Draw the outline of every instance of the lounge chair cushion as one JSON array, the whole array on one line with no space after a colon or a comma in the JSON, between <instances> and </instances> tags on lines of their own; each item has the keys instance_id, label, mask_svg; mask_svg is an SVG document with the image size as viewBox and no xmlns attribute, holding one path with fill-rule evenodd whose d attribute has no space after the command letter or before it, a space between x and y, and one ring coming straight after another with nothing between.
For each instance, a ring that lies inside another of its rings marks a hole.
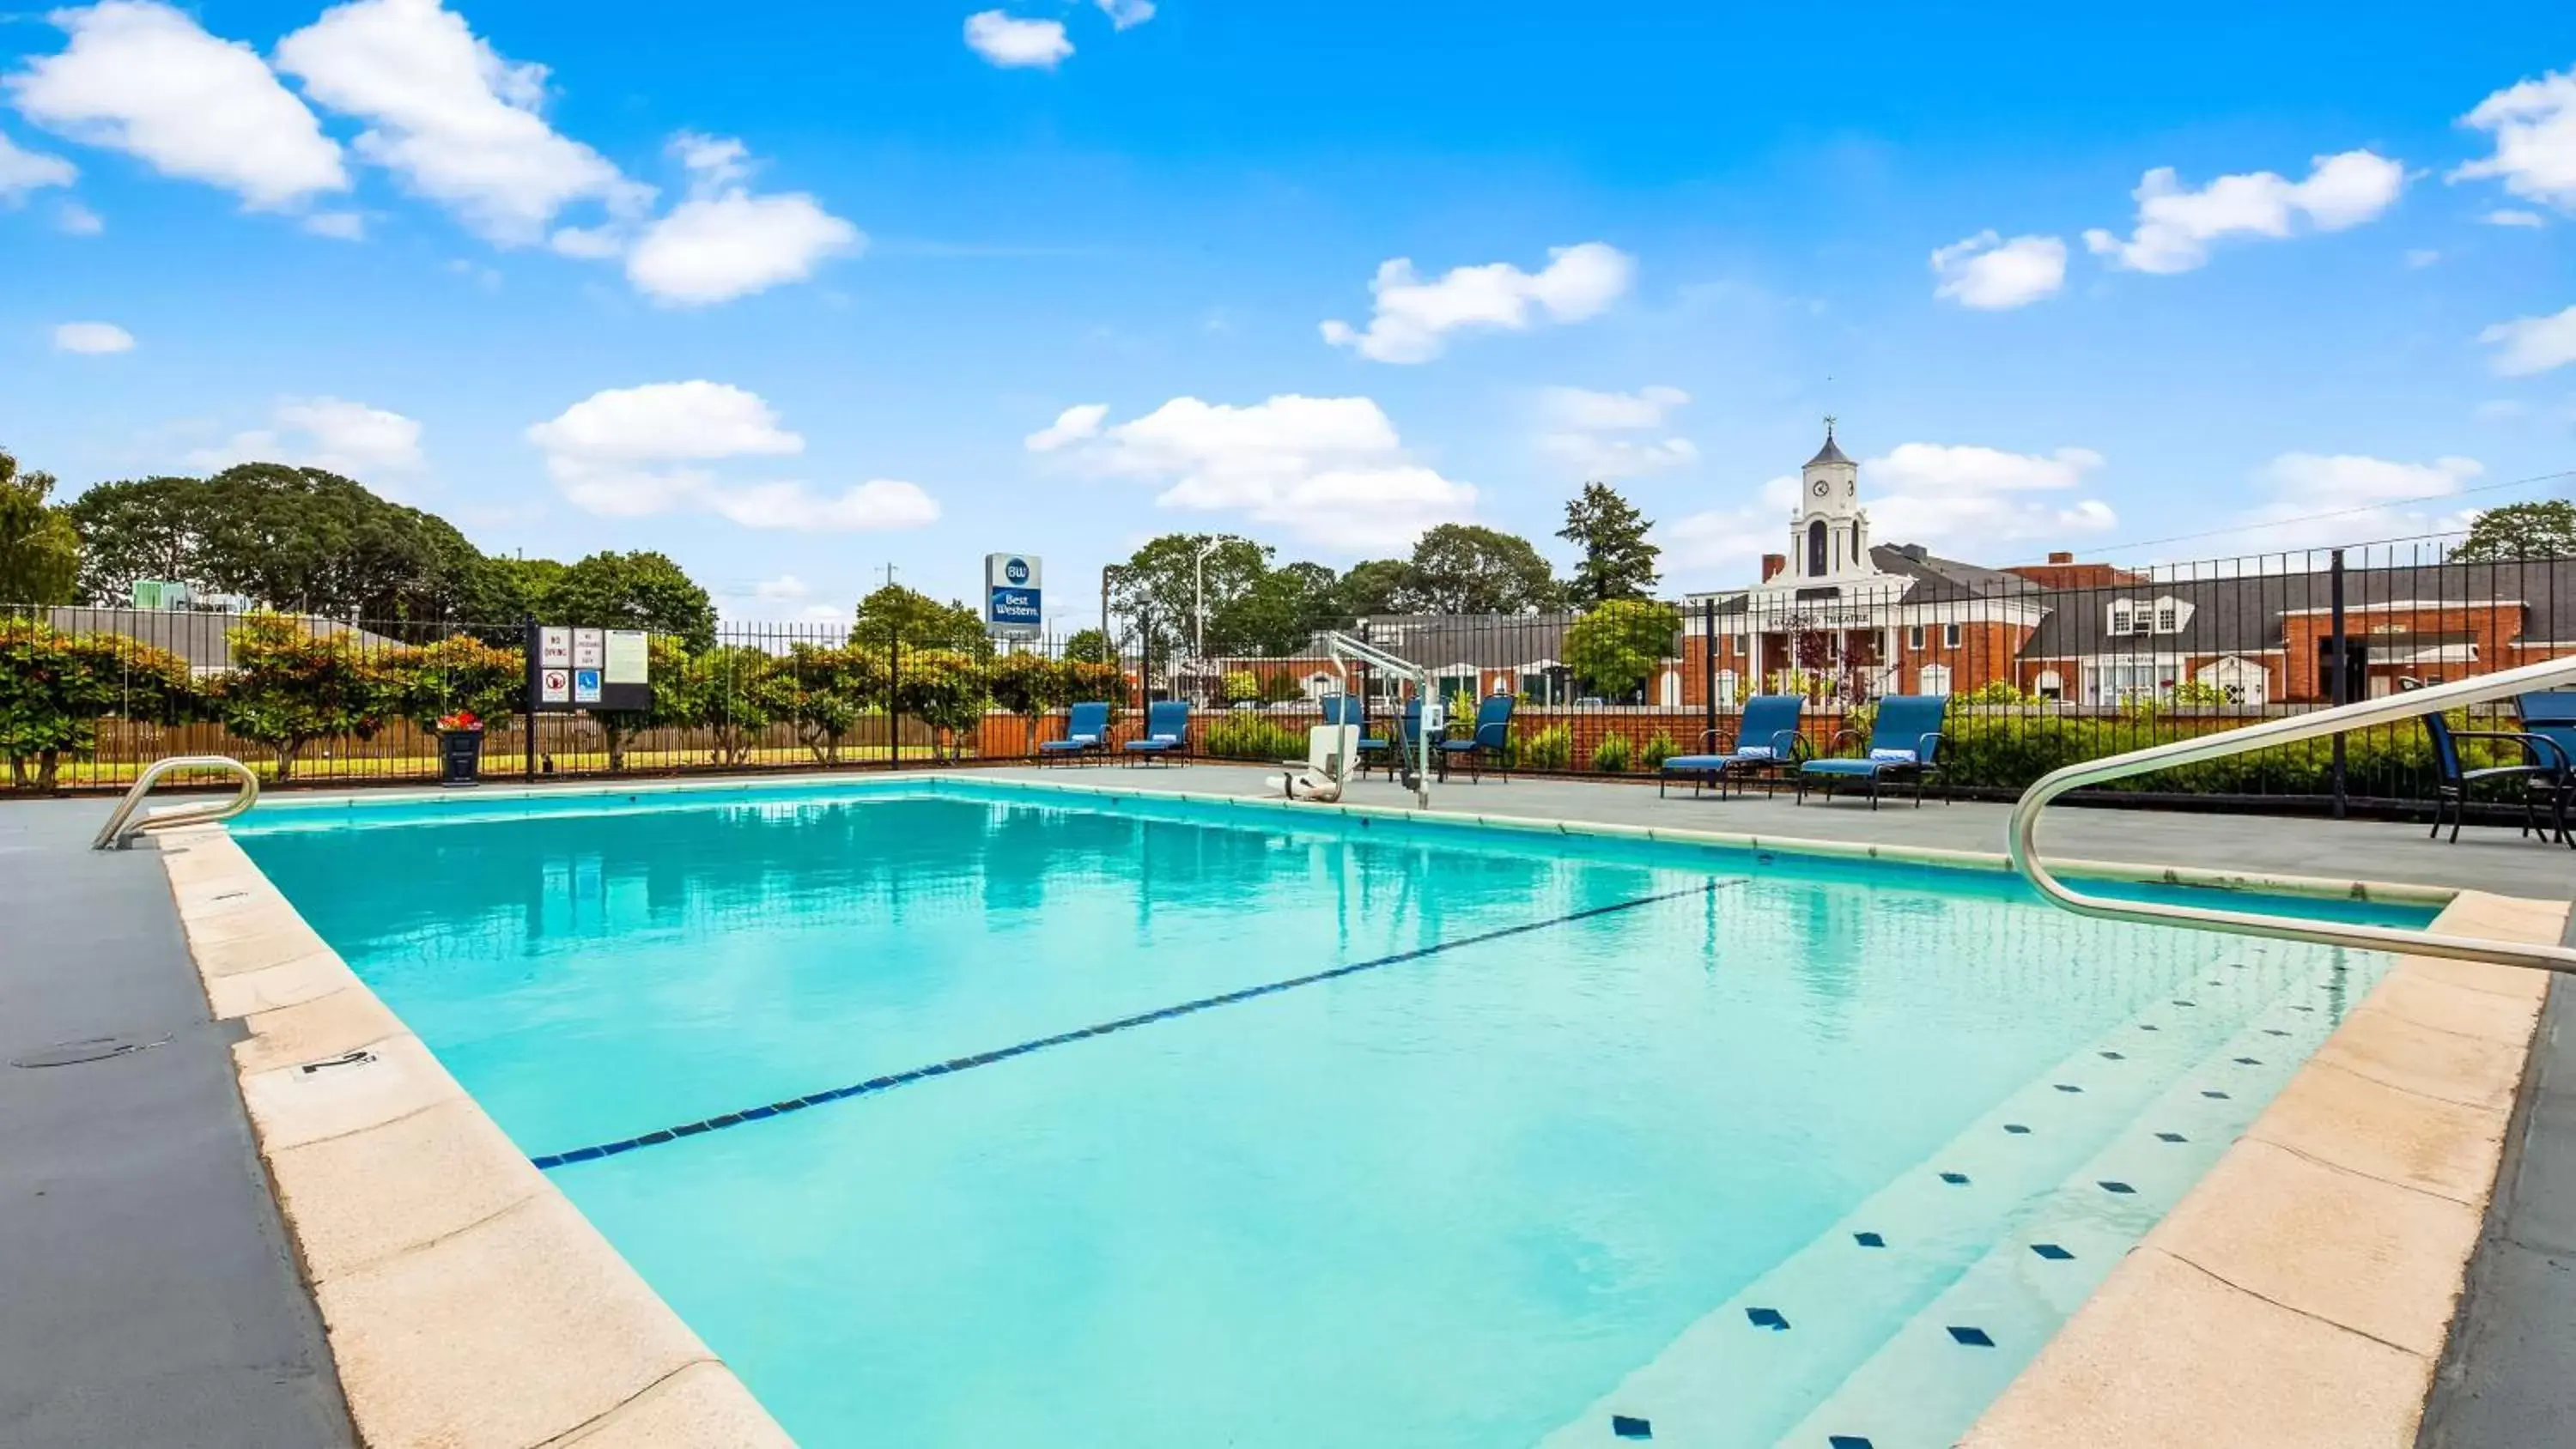
<instances>
[{"instance_id":1,"label":"lounge chair cushion","mask_svg":"<svg viewBox=\"0 0 2576 1449\"><path fill-rule=\"evenodd\" d=\"M1801 768L1804 773L1842 775L1869 775L1877 773L1889 763L1875 760L1837 758L1807 761Z\"/></svg>"},{"instance_id":2,"label":"lounge chair cushion","mask_svg":"<svg viewBox=\"0 0 2576 1449\"><path fill-rule=\"evenodd\" d=\"M1170 733L1159 733L1151 736L1151 742L1159 744L1170 744L1178 742L1178 736Z\"/></svg>"},{"instance_id":3,"label":"lounge chair cushion","mask_svg":"<svg viewBox=\"0 0 2576 1449\"><path fill-rule=\"evenodd\" d=\"M1766 760L1776 758L1776 750L1770 745L1747 745L1738 747L1734 753L1736 757L1749 760L1756 759Z\"/></svg>"},{"instance_id":4,"label":"lounge chair cushion","mask_svg":"<svg viewBox=\"0 0 2576 1449\"><path fill-rule=\"evenodd\" d=\"M1898 748L1873 748L1868 756L1869 760L1876 763L1897 764L1912 764L1919 763L1919 756L1917 750Z\"/></svg>"}]
</instances>

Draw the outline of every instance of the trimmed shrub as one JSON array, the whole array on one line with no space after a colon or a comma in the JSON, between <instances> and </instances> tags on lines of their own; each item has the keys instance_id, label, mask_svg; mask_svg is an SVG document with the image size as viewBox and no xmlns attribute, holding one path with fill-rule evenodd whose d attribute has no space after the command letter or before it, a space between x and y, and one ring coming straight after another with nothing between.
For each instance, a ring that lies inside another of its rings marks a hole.
<instances>
[{"instance_id":1,"label":"trimmed shrub","mask_svg":"<svg viewBox=\"0 0 2576 1449\"><path fill-rule=\"evenodd\" d=\"M1683 752L1667 731L1659 730L1645 745L1639 757L1640 769L1650 773L1659 771L1666 761Z\"/></svg>"},{"instance_id":2,"label":"trimmed shrub","mask_svg":"<svg viewBox=\"0 0 2576 1449\"><path fill-rule=\"evenodd\" d=\"M1564 771L1570 767L1573 749L1572 734L1569 725L1557 724L1534 732L1515 736L1518 767L1536 771Z\"/></svg>"},{"instance_id":3,"label":"trimmed shrub","mask_svg":"<svg viewBox=\"0 0 2576 1449\"><path fill-rule=\"evenodd\" d=\"M1307 742L1305 734L1254 713L1222 716L1210 722L1204 732L1203 753L1218 758L1279 762L1304 757Z\"/></svg>"},{"instance_id":4,"label":"trimmed shrub","mask_svg":"<svg viewBox=\"0 0 2576 1449\"><path fill-rule=\"evenodd\" d=\"M1604 773L1626 773L1632 761L1633 745L1625 735L1610 734L1604 736L1596 746L1591 759L1592 769Z\"/></svg>"}]
</instances>

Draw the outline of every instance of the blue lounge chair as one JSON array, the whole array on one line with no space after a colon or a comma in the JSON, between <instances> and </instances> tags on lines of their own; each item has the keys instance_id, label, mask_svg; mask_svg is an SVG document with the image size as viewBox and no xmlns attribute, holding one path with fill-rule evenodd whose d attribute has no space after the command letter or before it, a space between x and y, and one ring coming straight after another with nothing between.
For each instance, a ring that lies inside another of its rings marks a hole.
<instances>
[{"instance_id":1,"label":"blue lounge chair","mask_svg":"<svg viewBox=\"0 0 2576 1449\"><path fill-rule=\"evenodd\" d=\"M1051 759L1070 760L1089 757L1105 759L1108 721L1110 706L1107 702L1084 702L1071 705L1066 735L1062 738L1043 741L1039 746L1041 763Z\"/></svg>"},{"instance_id":2,"label":"blue lounge chair","mask_svg":"<svg viewBox=\"0 0 2576 1449\"><path fill-rule=\"evenodd\" d=\"M1501 764L1506 758L1509 725L1516 703L1514 696L1498 693L1479 702L1473 734L1465 739L1444 739L1436 742L1439 777L1445 781L1454 761L1464 760L1471 773L1471 781L1481 782L1481 760L1489 754Z\"/></svg>"},{"instance_id":3,"label":"blue lounge chair","mask_svg":"<svg viewBox=\"0 0 2576 1449\"><path fill-rule=\"evenodd\" d=\"M2567 824L2568 795L2575 778L2569 750L2543 726L2524 732L2490 731L2453 731L2438 710L2422 715L2437 769L2436 806L2430 838L2439 838L2447 812L2452 841L2456 843L2471 789L2486 781L2516 780L2522 784L2523 834L2542 833L2544 838L2572 843ZM2457 742L2464 739L2512 741L2521 747L2522 763L2467 769ZM2533 708L2532 701L2552 698L2544 695L2521 696L2526 723L2549 718L2548 704ZM2543 832L2536 812L2544 802L2551 811L2549 828ZM2576 728L2576 719L2565 723Z\"/></svg>"},{"instance_id":4,"label":"blue lounge chair","mask_svg":"<svg viewBox=\"0 0 2576 1449\"><path fill-rule=\"evenodd\" d=\"M1747 699L1732 741L1716 752L1677 756L1667 759L1660 769L1659 797L1675 776L1689 776L1696 799L1704 787L1716 787L1724 799L1728 780L1760 773L1775 779L1777 771L1795 769L1803 760L1804 746L1800 728L1804 699L1796 695L1760 695ZM1703 732L1702 745L1713 747L1725 732L1721 729Z\"/></svg>"},{"instance_id":5,"label":"blue lounge chair","mask_svg":"<svg viewBox=\"0 0 2576 1449\"><path fill-rule=\"evenodd\" d=\"M1877 807L1881 780L1912 780L1916 808L1921 804L1925 780L1941 771L1940 753L1948 695L1893 695L1880 698L1866 754L1855 758L1810 759L1800 764L1797 799L1802 804L1811 781L1832 797L1841 781L1866 781L1872 810ZM1838 731L1830 748L1838 750L1846 739L1859 742L1856 730Z\"/></svg>"},{"instance_id":6,"label":"blue lounge chair","mask_svg":"<svg viewBox=\"0 0 2576 1449\"><path fill-rule=\"evenodd\" d=\"M1145 736L1125 742L1123 749L1130 757L1130 765L1142 759L1159 759L1185 758L1188 751L1188 726L1190 707L1185 700L1154 701L1148 706Z\"/></svg>"}]
</instances>

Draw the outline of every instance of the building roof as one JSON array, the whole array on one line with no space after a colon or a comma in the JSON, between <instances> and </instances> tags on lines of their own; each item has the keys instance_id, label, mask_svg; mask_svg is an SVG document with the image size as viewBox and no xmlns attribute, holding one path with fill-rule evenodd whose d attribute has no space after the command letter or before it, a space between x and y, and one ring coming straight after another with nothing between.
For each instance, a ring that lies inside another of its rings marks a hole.
<instances>
[{"instance_id":1,"label":"building roof","mask_svg":"<svg viewBox=\"0 0 2576 1449\"><path fill-rule=\"evenodd\" d=\"M2015 597L2043 592L2036 583L2019 575L1930 554L1919 545L1873 545L1871 551L1873 564L1880 572L1907 576L1917 581L1906 593L1907 604L1937 603L1952 598Z\"/></svg>"},{"instance_id":2,"label":"building roof","mask_svg":"<svg viewBox=\"0 0 2576 1449\"><path fill-rule=\"evenodd\" d=\"M2218 578L2155 578L2120 587L2038 591L2051 609L2023 650L2023 656L2056 658L2094 654L2247 653L2282 648L2285 616L2323 613L2331 607L2331 574L2321 570L2295 573L2257 573ZM2389 605L2423 608L2521 609L2523 635L2542 638L2576 638L2576 560L2351 569L2344 577L2349 639L2378 649L2453 642L2457 627L2396 636L2371 632L2375 624L2386 624ZM2109 632L2110 605L2121 598L2146 603L2169 597L2192 609L2178 633L2117 636Z\"/></svg>"},{"instance_id":3,"label":"building roof","mask_svg":"<svg viewBox=\"0 0 2576 1449\"><path fill-rule=\"evenodd\" d=\"M1562 612L1513 616L1375 615L1365 618L1355 632L1368 641L1434 670L1460 664L1482 668L1504 668L1562 660L1566 630L1578 615Z\"/></svg>"},{"instance_id":4,"label":"building roof","mask_svg":"<svg viewBox=\"0 0 2576 1449\"><path fill-rule=\"evenodd\" d=\"M148 610L125 607L62 606L46 609L46 624L62 633L81 635L117 634L181 657L195 673L218 672L233 668L230 632L241 624L242 615L218 612ZM324 637L349 636L369 650L395 647L399 641L328 618L292 616L307 632Z\"/></svg>"},{"instance_id":5,"label":"building roof","mask_svg":"<svg viewBox=\"0 0 2576 1449\"><path fill-rule=\"evenodd\" d=\"M1827 464L1851 465L1852 461L1839 448L1835 438L1833 424L1829 419L1827 426L1827 435L1818 453L1803 466L1811 468Z\"/></svg>"}]
</instances>

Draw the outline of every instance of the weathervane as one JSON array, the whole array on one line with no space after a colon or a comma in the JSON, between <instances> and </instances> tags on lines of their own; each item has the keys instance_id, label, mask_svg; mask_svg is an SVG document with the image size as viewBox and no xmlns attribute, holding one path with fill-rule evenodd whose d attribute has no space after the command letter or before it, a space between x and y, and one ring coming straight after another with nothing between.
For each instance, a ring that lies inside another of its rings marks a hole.
<instances>
[{"instance_id":1,"label":"weathervane","mask_svg":"<svg viewBox=\"0 0 2576 1449\"><path fill-rule=\"evenodd\" d=\"M1829 414L1824 416L1824 421L1826 425L1828 434L1828 441L1832 440L1838 419L1836 415Z\"/></svg>"}]
</instances>

